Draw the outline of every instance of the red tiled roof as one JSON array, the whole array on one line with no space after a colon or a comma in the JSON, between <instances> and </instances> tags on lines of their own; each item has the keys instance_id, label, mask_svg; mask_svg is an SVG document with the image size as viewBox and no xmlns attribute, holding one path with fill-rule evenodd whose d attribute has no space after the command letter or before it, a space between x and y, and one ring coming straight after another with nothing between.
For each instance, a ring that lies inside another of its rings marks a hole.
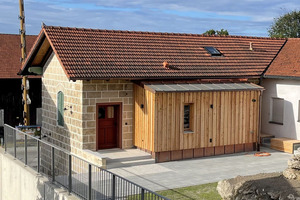
<instances>
[{"instance_id":1,"label":"red tiled roof","mask_svg":"<svg viewBox=\"0 0 300 200\"><path fill-rule=\"evenodd\" d=\"M43 30L57 56L64 68L67 75L70 79L104 79L109 78L152 79L213 78L225 78L256 77L261 76L264 71L278 52L286 40L279 39L233 36L208 36L193 34L158 33L148 32L121 31L84 29L55 27L45 26ZM218 49L224 55L212 57L203 47L212 46ZM249 50L250 42L253 44L253 51ZM169 68L163 66L163 61L166 61Z\"/></svg>"},{"instance_id":2,"label":"red tiled roof","mask_svg":"<svg viewBox=\"0 0 300 200\"><path fill-rule=\"evenodd\" d=\"M0 79L2 79L21 78L22 77L17 75L21 67L21 63L20 60L21 56L20 39L20 35L10 34L0 34ZM34 42L37 37L37 36L28 35L27 37L26 35L26 41L27 53L28 53Z\"/></svg>"},{"instance_id":3,"label":"red tiled roof","mask_svg":"<svg viewBox=\"0 0 300 200\"><path fill-rule=\"evenodd\" d=\"M277 56L272 63L265 74L266 77L300 77L300 38L289 38L278 55Z\"/></svg>"}]
</instances>

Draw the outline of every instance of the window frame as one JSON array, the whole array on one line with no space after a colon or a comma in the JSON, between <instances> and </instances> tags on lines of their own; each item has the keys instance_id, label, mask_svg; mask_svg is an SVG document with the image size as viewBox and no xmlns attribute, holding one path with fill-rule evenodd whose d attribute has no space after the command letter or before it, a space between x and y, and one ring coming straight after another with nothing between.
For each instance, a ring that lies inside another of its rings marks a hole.
<instances>
[{"instance_id":1,"label":"window frame","mask_svg":"<svg viewBox=\"0 0 300 200\"><path fill-rule=\"evenodd\" d=\"M64 127L64 93L61 91L60 90L57 94L57 125L61 127Z\"/></svg>"},{"instance_id":2,"label":"window frame","mask_svg":"<svg viewBox=\"0 0 300 200\"><path fill-rule=\"evenodd\" d=\"M298 100L298 118L297 122L300 122L300 100Z\"/></svg>"},{"instance_id":3,"label":"window frame","mask_svg":"<svg viewBox=\"0 0 300 200\"><path fill-rule=\"evenodd\" d=\"M183 126L184 133L193 133L194 131L194 119L195 121L194 116L194 103L184 103L183 106L183 114L182 112L183 118ZM184 127L185 125L184 118L185 120L185 106L189 106L189 127L187 128Z\"/></svg>"},{"instance_id":4,"label":"window frame","mask_svg":"<svg viewBox=\"0 0 300 200\"><path fill-rule=\"evenodd\" d=\"M281 125L285 124L283 123L284 121L284 98L275 97L271 97L270 110L270 114L269 123ZM274 108L274 102L275 100L279 100L282 101L282 111L278 111L278 109L275 113ZM274 120L275 117L273 116L276 114L281 114L282 116L281 118L283 119L280 121L276 119ZM278 112L283 112L281 113L276 113Z\"/></svg>"}]
</instances>

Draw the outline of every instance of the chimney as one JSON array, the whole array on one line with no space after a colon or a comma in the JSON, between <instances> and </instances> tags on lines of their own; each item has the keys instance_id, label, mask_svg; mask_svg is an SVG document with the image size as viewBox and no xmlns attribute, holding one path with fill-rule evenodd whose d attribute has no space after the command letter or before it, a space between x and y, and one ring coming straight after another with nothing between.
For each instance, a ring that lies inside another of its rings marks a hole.
<instances>
[{"instance_id":1,"label":"chimney","mask_svg":"<svg viewBox=\"0 0 300 200\"><path fill-rule=\"evenodd\" d=\"M163 67L169 69L169 63L166 61L163 62Z\"/></svg>"},{"instance_id":2,"label":"chimney","mask_svg":"<svg viewBox=\"0 0 300 200\"><path fill-rule=\"evenodd\" d=\"M250 51L253 51L253 43L251 42L248 44L250 45L249 48Z\"/></svg>"}]
</instances>

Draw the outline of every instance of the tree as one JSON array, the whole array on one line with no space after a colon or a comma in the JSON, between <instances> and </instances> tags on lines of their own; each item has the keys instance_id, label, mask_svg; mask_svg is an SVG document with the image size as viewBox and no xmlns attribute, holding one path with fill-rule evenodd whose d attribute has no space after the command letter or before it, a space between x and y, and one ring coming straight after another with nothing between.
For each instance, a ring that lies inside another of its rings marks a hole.
<instances>
[{"instance_id":1,"label":"tree","mask_svg":"<svg viewBox=\"0 0 300 200\"><path fill-rule=\"evenodd\" d=\"M202 34L207 35L229 35L228 31L224 29L222 29L218 31L218 30L217 30L212 29L208 30Z\"/></svg>"},{"instance_id":2,"label":"tree","mask_svg":"<svg viewBox=\"0 0 300 200\"><path fill-rule=\"evenodd\" d=\"M277 18L274 18L274 22L273 23L268 30L269 34L270 37L283 38L299 38L300 36L300 11L292 11L290 12L285 14Z\"/></svg>"}]
</instances>

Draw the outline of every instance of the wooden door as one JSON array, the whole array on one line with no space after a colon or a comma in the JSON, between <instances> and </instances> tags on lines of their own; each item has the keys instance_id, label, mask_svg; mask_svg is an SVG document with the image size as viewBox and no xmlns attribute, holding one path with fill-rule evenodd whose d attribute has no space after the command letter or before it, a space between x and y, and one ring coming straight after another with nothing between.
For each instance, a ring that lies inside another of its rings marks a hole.
<instances>
[{"instance_id":1,"label":"wooden door","mask_svg":"<svg viewBox=\"0 0 300 200\"><path fill-rule=\"evenodd\" d=\"M109 105L105 106L98 106L98 123L98 149L103 149L114 148L118 147L118 122L119 116L118 118L119 113L118 112L119 110L117 105Z\"/></svg>"}]
</instances>

